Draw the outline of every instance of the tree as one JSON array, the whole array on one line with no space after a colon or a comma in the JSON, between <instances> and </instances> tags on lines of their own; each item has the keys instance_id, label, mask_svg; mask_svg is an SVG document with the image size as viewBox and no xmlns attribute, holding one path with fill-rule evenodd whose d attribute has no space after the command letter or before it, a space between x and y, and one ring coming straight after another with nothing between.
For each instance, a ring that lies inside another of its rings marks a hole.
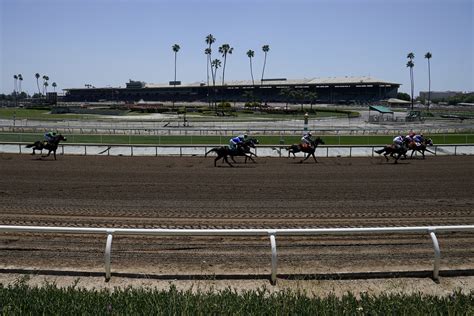
<instances>
[{"instance_id":1,"label":"tree","mask_svg":"<svg viewBox=\"0 0 474 316\"><path fill-rule=\"evenodd\" d=\"M410 68L411 89L411 110L413 110L414 104L413 105L414 99L414 79L413 70L414 64L413 59L415 58L414 53L410 52L407 56L407 57L409 60L406 65L406 66Z\"/></svg>"},{"instance_id":2,"label":"tree","mask_svg":"<svg viewBox=\"0 0 474 316\"><path fill-rule=\"evenodd\" d=\"M291 88L285 88L280 91L280 95L284 96L286 101L286 110L288 110L288 104L289 100L292 96L293 89Z\"/></svg>"},{"instance_id":3,"label":"tree","mask_svg":"<svg viewBox=\"0 0 474 316\"><path fill-rule=\"evenodd\" d=\"M56 82L54 82L53 81L52 86L54 90L54 93L57 86Z\"/></svg>"},{"instance_id":4,"label":"tree","mask_svg":"<svg viewBox=\"0 0 474 316\"><path fill-rule=\"evenodd\" d=\"M247 53L246 53L249 58L250 62L250 69L252 81L252 85L256 85L254 83L253 71L252 64L252 59L254 56L254 51L252 50L248 50Z\"/></svg>"},{"instance_id":5,"label":"tree","mask_svg":"<svg viewBox=\"0 0 474 316\"><path fill-rule=\"evenodd\" d=\"M38 94L42 94L41 93L39 86L39 81L38 81L40 77L40 74L38 73L36 73L35 76L37 83L38 90Z\"/></svg>"},{"instance_id":6,"label":"tree","mask_svg":"<svg viewBox=\"0 0 474 316\"><path fill-rule=\"evenodd\" d=\"M211 63L211 67L213 79L213 88L215 91L215 81L217 70L220 66L221 68L221 61L218 59L214 59ZM215 104L215 109L217 113L217 107Z\"/></svg>"},{"instance_id":7,"label":"tree","mask_svg":"<svg viewBox=\"0 0 474 316\"><path fill-rule=\"evenodd\" d=\"M397 94L397 98L401 100L410 101L410 95L406 94L408 93L398 92Z\"/></svg>"},{"instance_id":8,"label":"tree","mask_svg":"<svg viewBox=\"0 0 474 316\"><path fill-rule=\"evenodd\" d=\"M219 53L221 53L223 58L224 58L223 70L222 85L223 86L224 86L225 78L225 72L227 55L230 54L232 54L233 50L233 48L228 44L223 44L223 45L219 47Z\"/></svg>"},{"instance_id":9,"label":"tree","mask_svg":"<svg viewBox=\"0 0 474 316\"><path fill-rule=\"evenodd\" d=\"M174 86L176 86L176 74L177 58L177 53L179 52L180 48L180 46L178 44L174 44L172 47L172 49L175 55L175 60L174 65L175 63L174 72Z\"/></svg>"},{"instance_id":10,"label":"tree","mask_svg":"<svg viewBox=\"0 0 474 316\"><path fill-rule=\"evenodd\" d=\"M177 44L174 44L172 47L172 49L175 55L174 66L174 80L173 85L175 89L176 87L176 77L177 59L177 53L179 52L180 48L181 47ZM176 95L174 95L173 98L173 110L175 106L175 101Z\"/></svg>"},{"instance_id":11,"label":"tree","mask_svg":"<svg viewBox=\"0 0 474 316\"><path fill-rule=\"evenodd\" d=\"M14 89L13 93L16 94L17 90L17 84L18 76L16 75L13 76L14 80Z\"/></svg>"},{"instance_id":12,"label":"tree","mask_svg":"<svg viewBox=\"0 0 474 316\"><path fill-rule=\"evenodd\" d=\"M47 94L47 88L49 85L47 81L45 81L44 84L45 93Z\"/></svg>"},{"instance_id":13,"label":"tree","mask_svg":"<svg viewBox=\"0 0 474 316\"><path fill-rule=\"evenodd\" d=\"M430 59L432 58L432 54L429 52L427 52L424 57L425 58L427 59L428 63L428 70L429 80L428 103L428 109L429 109L431 101L431 86L430 69Z\"/></svg>"},{"instance_id":14,"label":"tree","mask_svg":"<svg viewBox=\"0 0 474 316\"><path fill-rule=\"evenodd\" d=\"M48 86L46 84L49 79L50 78L46 75L43 75L42 80L43 78L43 94L45 94L45 90L47 89L44 89Z\"/></svg>"},{"instance_id":15,"label":"tree","mask_svg":"<svg viewBox=\"0 0 474 316\"><path fill-rule=\"evenodd\" d=\"M263 45L262 50L264 53L264 62L262 71L261 84L263 83L265 68L266 64L267 54L268 53L270 49L269 45Z\"/></svg>"},{"instance_id":16,"label":"tree","mask_svg":"<svg viewBox=\"0 0 474 316\"><path fill-rule=\"evenodd\" d=\"M19 92L21 95L22 91L22 87L21 87L23 79L22 74L18 74L19 86Z\"/></svg>"},{"instance_id":17,"label":"tree","mask_svg":"<svg viewBox=\"0 0 474 316\"><path fill-rule=\"evenodd\" d=\"M210 35L207 35L205 41L207 45L208 43L208 48L205 49L205 53L207 56L207 84L209 88L209 67L211 64L211 73L213 73L212 68L211 62L212 58L212 45L216 40L216 39L212 34L208 34ZM213 81L215 81L214 75L213 77Z\"/></svg>"}]
</instances>

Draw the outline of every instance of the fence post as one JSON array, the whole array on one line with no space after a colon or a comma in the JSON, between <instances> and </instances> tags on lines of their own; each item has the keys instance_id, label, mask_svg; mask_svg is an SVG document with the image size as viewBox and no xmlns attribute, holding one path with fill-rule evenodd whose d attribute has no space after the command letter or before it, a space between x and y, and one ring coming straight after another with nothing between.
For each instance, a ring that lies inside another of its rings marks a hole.
<instances>
[{"instance_id":1,"label":"fence post","mask_svg":"<svg viewBox=\"0 0 474 316\"><path fill-rule=\"evenodd\" d=\"M434 231L430 229L429 233L433 243L433 245L435 256L433 272L433 279L436 281L438 281L439 277L439 273L440 257L441 257L439 245L437 238Z\"/></svg>"},{"instance_id":2,"label":"fence post","mask_svg":"<svg viewBox=\"0 0 474 316\"><path fill-rule=\"evenodd\" d=\"M271 253L272 251L271 260L271 283L272 285L276 285L277 267L277 259L276 240L276 236L275 238L276 231L273 231L273 230L268 232L269 234L271 246Z\"/></svg>"},{"instance_id":3,"label":"fence post","mask_svg":"<svg viewBox=\"0 0 474 316\"><path fill-rule=\"evenodd\" d=\"M113 231L107 231L107 240L106 245L104 258L105 260L105 281L107 282L110 280L111 276L111 270L110 266L111 256L111 250L113 235Z\"/></svg>"}]
</instances>

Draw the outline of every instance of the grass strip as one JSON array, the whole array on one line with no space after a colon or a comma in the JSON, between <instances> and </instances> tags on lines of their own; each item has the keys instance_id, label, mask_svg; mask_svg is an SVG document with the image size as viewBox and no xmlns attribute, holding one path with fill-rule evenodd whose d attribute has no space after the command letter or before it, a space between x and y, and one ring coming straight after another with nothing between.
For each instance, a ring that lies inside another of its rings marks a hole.
<instances>
[{"instance_id":1,"label":"grass strip","mask_svg":"<svg viewBox=\"0 0 474 316\"><path fill-rule=\"evenodd\" d=\"M69 143L87 143L110 144L138 144L161 145L168 145L172 144L181 145L201 145L228 144L230 136L206 136L192 135L180 136L138 135L105 135L97 134L93 135L87 134L73 134L66 135ZM392 143L393 136L379 135L352 136L336 135L321 135L326 145L379 145ZM431 137L435 145L448 144L474 144L474 134L435 134L433 135L424 135L427 137ZM37 140L43 139L43 135L36 133L0 133L0 142L33 142ZM261 136L255 135L258 139L260 144L265 145L292 144L300 142L300 136Z\"/></svg>"},{"instance_id":2,"label":"grass strip","mask_svg":"<svg viewBox=\"0 0 474 316\"><path fill-rule=\"evenodd\" d=\"M32 287L21 281L14 284L6 285L0 284L0 314L5 315L474 315L474 291L464 295L460 290L443 297L420 294L384 294L376 296L362 292L358 297L351 293L338 297L334 295L323 297L309 297L306 293L287 290L273 293L265 288L240 292L230 288L219 291L206 291L178 290L172 284L168 290L159 290L151 288L116 288L112 291L105 289L100 290L79 288L74 285L64 288L59 288L54 284L48 283L40 287Z\"/></svg>"}]
</instances>

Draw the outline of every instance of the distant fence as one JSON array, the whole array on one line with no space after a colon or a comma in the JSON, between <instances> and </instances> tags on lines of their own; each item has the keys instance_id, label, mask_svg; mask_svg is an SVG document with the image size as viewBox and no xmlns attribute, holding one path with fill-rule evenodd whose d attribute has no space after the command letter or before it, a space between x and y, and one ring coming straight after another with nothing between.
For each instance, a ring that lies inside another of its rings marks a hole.
<instances>
[{"instance_id":1,"label":"distant fence","mask_svg":"<svg viewBox=\"0 0 474 316\"><path fill-rule=\"evenodd\" d=\"M276 135L291 136L300 135L303 131L303 124L300 122L292 124L296 127L283 126L279 127L265 126L268 122L235 123L221 122L199 127L185 127L179 122L172 122L163 124L163 122L143 122L139 123L135 122L131 122L127 126L127 122L115 123L98 122L94 124L88 124L82 121L80 125L72 125L73 121L66 124L62 121L42 125L8 124L0 125L0 132L7 133L11 132L22 133L43 133L52 129L57 130L64 134L86 134L109 135L134 135L167 136L173 135L178 136L186 136L190 135L201 136L229 136L239 134L245 131L253 135L271 136ZM426 134L461 133L472 132L472 126L454 126L456 125L433 127L421 126L386 126L384 127L367 125L363 127L354 125L355 126L321 126L314 122L306 127L314 133L312 134L327 135L392 135L405 134L411 129L415 129L419 132Z\"/></svg>"},{"instance_id":2,"label":"distant fence","mask_svg":"<svg viewBox=\"0 0 474 316\"><path fill-rule=\"evenodd\" d=\"M133 156L177 156L181 157L190 156L204 156L206 152L215 147L223 146L221 145L147 145L109 144L85 144L61 143L56 154L69 155L86 155ZM372 157L379 155L373 152L385 145L324 145L318 147L315 153L317 157ZM474 144L451 144L447 145L439 145L428 147L429 152L424 155L474 155ZM288 157L287 145L260 145L252 151L259 157ZM0 153L14 153L18 154L31 153L31 149L24 147L30 143L0 142ZM303 157L305 153L296 153L297 157Z\"/></svg>"},{"instance_id":3,"label":"distant fence","mask_svg":"<svg viewBox=\"0 0 474 316\"><path fill-rule=\"evenodd\" d=\"M434 254L433 279L437 280L439 277L439 273L441 253L436 233L439 232L454 232L465 231L474 232L474 225L465 225L461 226L390 227L372 228L332 228L310 229L137 229L115 228L83 228L61 227L21 226L0 226L0 232L49 233L94 234L107 234L104 258L105 264L105 278L107 282L111 276L111 267L112 241L114 235L143 235L166 236L268 236L270 240L271 252L271 275L270 277L272 284L276 284L277 272L277 249L276 236L304 236L327 235L354 234L395 234L406 233L429 234L433 244Z\"/></svg>"}]
</instances>

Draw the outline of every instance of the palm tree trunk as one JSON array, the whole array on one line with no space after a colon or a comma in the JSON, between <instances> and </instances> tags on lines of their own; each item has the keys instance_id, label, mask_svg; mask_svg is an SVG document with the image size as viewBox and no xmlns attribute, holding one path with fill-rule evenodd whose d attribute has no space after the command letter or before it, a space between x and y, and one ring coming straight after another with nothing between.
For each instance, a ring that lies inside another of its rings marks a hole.
<instances>
[{"instance_id":1,"label":"palm tree trunk","mask_svg":"<svg viewBox=\"0 0 474 316\"><path fill-rule=\"evenodd\" d=\"M430 60L428 57L428 62L429 78L429 86L428 103L428 111L431 103L431 86L430 69Z\"/></svg>"},{"instance_id":2,"label":"palm tree trunk","mask_svg":"<svg viewBox=\"0 0 474 316\"><path fill-rule=\"evenodd\" d=\"M266 63L267 54L265 51L264 62L262 71L261 84L263 84L264 74Z\"/></svg>"},{"instance_id":3,"label":"palm tree trunk","mask_svg":"<svg viewBox=\"0 0 474 316\"><path fill-rule=\"evenodd\" d=\"M252 81L252 85L255 85L254 82L253 70L252 65L252 59L250 58L249 57L250 61L250 65L251 75Z\"/></svg>"},{"instance_id":4,"label":"palm tree trunk","mask_svg":"<svg viewBox=\"0 0 474 316\"><path fill-rule=\"evenodd\" d=\"M36 78L37 81L38 93L39 94L41 95L41 93L39 85L39 80L40 79Z\"/></svg>"},{"instance_id":5,"label":"palm tree trunk","mask_svg":"<svg viewBox=\"0 0 474 316\"><path fill-rule=\"evenodd\" d=\"M414 82L413 73L413 69L414 68L410 67L410 71L411 85L411 110L413 110L414 106L414 102L413 98L414 92Z\"/></svg>"},{"instance_id":6,"label":"palm tree trunk","mask_svg":"<svg viewBox=\"0 0 474 316\"><path fill-rule=\"evenodd\" d=\"M224 78L225 76L226 60L226 54L224 57L223 73L222 82L222 86L224 86L224 82L225 82Z\"/></svg>"}]
</instances>

